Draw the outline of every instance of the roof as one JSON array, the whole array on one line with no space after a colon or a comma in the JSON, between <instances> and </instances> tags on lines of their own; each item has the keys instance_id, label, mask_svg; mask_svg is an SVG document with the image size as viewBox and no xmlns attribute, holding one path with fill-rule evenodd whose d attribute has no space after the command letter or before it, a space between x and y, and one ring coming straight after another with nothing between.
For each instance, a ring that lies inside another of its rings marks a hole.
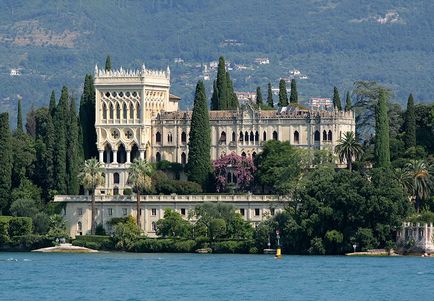
<instances>
[{"instance_id":1,"label":"roof","mask_svg":"<svg viewBox=\"0 0 434 301\"><path fill-rule=\"evenodd\" d=\"M182 99L178 96L171 94L169 94L169 99L173 101L178 101Z\"/></svg>"}]
</instances>

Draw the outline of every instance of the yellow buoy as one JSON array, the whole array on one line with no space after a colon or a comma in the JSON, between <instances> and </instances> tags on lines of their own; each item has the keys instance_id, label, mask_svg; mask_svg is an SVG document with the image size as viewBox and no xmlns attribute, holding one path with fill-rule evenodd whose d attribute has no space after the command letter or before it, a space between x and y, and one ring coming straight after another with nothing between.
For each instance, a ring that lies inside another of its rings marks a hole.
<instances>
[{"instance_id":1,"label":"yellow buoy","mask_svg":"<svg viewBox=\"0 0 434 301\"><path fill-rule=\"evenodd\" d=\"M282 254L281 256L281 249L282 248L278 247L277 246L276 253L275 257L277 258L281 258Z\"/></svg>"}]
</instances>

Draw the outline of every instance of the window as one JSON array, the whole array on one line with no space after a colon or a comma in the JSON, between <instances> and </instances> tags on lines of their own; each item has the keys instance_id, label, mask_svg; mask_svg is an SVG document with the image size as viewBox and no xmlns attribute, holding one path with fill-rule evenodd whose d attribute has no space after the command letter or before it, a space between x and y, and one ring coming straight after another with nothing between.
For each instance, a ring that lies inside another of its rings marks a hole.
<instances>
[{"instance_id":1,"label":"window","mask_svg":"<svg viewBox=\"0 0 434 301\"><path fill-rule=\"evenodd\" d=\"M265 130L263 133L263 141L266 141L267 139L267 135Z\"/></svg>"},{"instance_id":2,"label":"window","mask_svg":"<svg viewBox=\"0 0 434 301\"><path fill-rule=\"evenodd\" d=\"M181 135L181 141L182 143L186 143L187 141L187 136L185 132L182 132Z\"/></svg>"},{"instance_id":3,"label":"window","mask_svg":"<svg viewBox=\"0 0 434 301\"><path fill-rule=\"evenodd\" d=\"M114 111L113 104L110 104L110 112L109 113L110 119L113 119L114 118L113 114L114 116Z\"/></svg>"},{"instance_id":4,"label":"window","mask_svg":"<svg viewBox=\"0 0 434 301\"><path fill-rule=\"evenodd\" d=\"M320 140L320 133L317 129L317 131L315 131L314 136L314 140L315 142L319 142Z\"/></svg>"},{"instance_id":5,"label":"window","mask_svg":"<svg viewBox=\"0 0 434 301\"><path fill-rule=\"evenodd\" d=\"M77 215L81 216L82 214L83 216L83 209L81 208L77 208Z\"/></svg>"},{"instance_id":6,"label":"window","mask_svg":"<svg viewBox=\"0 0 434 301\"><path fill-rule=\"evenodd\" d=\"M113 176L114 180L114 184L119 184L120 180L119 173L116 172L116 174L115 172Z\"/></svg>"},{"instance_id":7,"label":"window","mask_svg":"<svg viewBox=\"0 0 434 301\"><path fill-rule=\"evenodd\" d=\"M324 129L323 134L323 141L326 141L327 139L327 133Z\"/></svg>"},{"instance_id":8,"label":"window","mask_svg":"<svg viewBox=\"0 0 434 301\"><path fill-rule=\"evenodd\" d=\"M127 208L122 208L122 213L125 217L128 213Z\"/></svg>"},{"instance_id":9,"label":"window","mask_svg":"<svg viewBox=\"0 0 434 301\"><path fill-rule=\"evenodd\" d=\"M240 142L243 142L243 134L244 133L240 132L239 139Z\"/></svg>"},{"instance_id":10,"label":"window","mask_svg":"<svg viewBox=\"0 0 434 301\"><path fill-rule=\"evenodd\" d=\"M246 153L244 152L242 152L241 156L244 157L246 157Z\"/></svg>"},{"instance_id":11,"label":"window","mask_svg":"<svg viewBox=\"0 0 434 301\"><path fill-rule=\"evenodd\" d=\"M294 133L294 142L295 144L299 144L299 133L300 132L296 131Z\"/></svg>"},{"instance_id":12,"label":"window","mask_svg":"<svg viewBox=\"0 0 434 301\"><path fill-rule=\"evenodd\" d=\"M232 183L232 173L228 172L227 175L227 183Z\"/></svg>"},{"instance_id":13,"label":"window","mask_svg":"<svg viewBox=\"0 0 434 301\"><path fill-rule=\"evenodd\" d=\"M253 142L254 140L254 134L252 130L250 133L250 141Z\"/></svg>"},{"instance_id":14,"label":"window","mask_svg":"<svg viewBox=\"0 0 434 301\"><path fill-rule=\"evenodd\" d=\"M167 137L167 139L168 143L172 143L173 139L172 133L169 133Z\"/></svg>"},{"instance_id":15,"label":"window","mask_svg":"<svg viewBox=\"0 0 434 301\"><path fill-rule=\"evenodd\" d=\"M226 144L226 134L223 130L223 132L221 132L220 141L220 143L222 143Z\"/></svg>"},{"instance_id":16,"label":"window","mask_svg":"<svg viewBox=\"0 0 434 301\"><path fill-rule=\"evenodd\" d=\"M134 119L134 107L133 103L130 103L130 119Z\"/></svg>"},{"instance_id":17,"label":"window","mask_svg":"<svg viewBox=\"0 0 434 301\"><path fill-rule=\"evenodd\" d=\"M270 212L271 216L274 216L275 214L275 208L270 208Z\"/></svg>"},{"instance_id":18,"label":"window","mask_svg":"<svg viewBox=\"0 0 434 301\"><path fill-rule=\"evenodd\" d=\"M156 208L152 208L151 210L151 214L152 216L156 216L157 215L157 211Z\"/></svg>"},{"instance_id":19,"label":"window","mask_svg":"<svg viewBox=\"0 0 434 301\"><path fill-rule=\"evenodd\" d=\"M255 142L258 142L259 140L259 134L257 130L255 133Z\"/></svg>"},{"instance_id":20,"label":"window","mask_svg":"<svg viewBox=\"0 0 434 301\"><path fill-rule=\"evenodd\" d=\"M255 208L255 216L259 216L260 214L260 209L259 208Z\"/></svg>"},{"instance_id":21,"label":"window","mask_svg":"<svg viewBox=\"0 0 434 301\"><path fill-rule=\"evenodd\" d=\"M137 104L136 117L138 119L140 119L140 113L141 111L140 110L141 108L139 103Z\"/></svg>"},{"instance_id":22,"label":"window","mask_svg":"<svg viewBox=\"0 0 434 301\"><path fill-rule=\"evenodd\" d=\"M236 134L234 131L232 134L232 142L235 142L236 140Z\"/></svg>"},{"instance_id":23,"label":"window","mask_svg":"<svg viewBox=\"0 0 434 301\"><path fill-rule=\"evenodd\" d=\"M332 141L332 132L330 129L328 132L328 140L331 141Z\"/></svg>"},{"instance_id":24,"label":"window","mask_svg":"<svg viewBox=\"0 0 434 301\"><path fill-rule=\"evenodd\" d=\"M186 214L186 209L185 208L181 208L181 215L185 216Z\"/></svg>"},{"instance_id":25,"label":"window","mask_svg":"<svg viewBox=\"0 0 434 301\"><path fill-rule=\"evenodd\" d=\"M108 216L112 216L113 214L113 209L112 208L108 208L107 210L108 214Z\"/></svg>"},{"instance_id":26,"label":"window","mask_svg":"<svg viewBox=\"0 0 434 301\"><path fill-rule=\"evenodd\" d=\"M245 209L244 208L240 208L239 211L242 216L245 216Z\"/></svg>"},{"instance_id":27,"label":"window","mask_svg":"<svg viewBox=\"0 0 434 301\"><path fill-rule=\"evenodd\" d=\"M116 118L119 119L120 119L121 113L120 105L118 104L117 103L116 110Z\"/></svg>"},{"instance_id":28,"label":"window","mask_svg":"<svg viewBox=\"0 0 434 301\"><path fill-rule=\"evenodd\" d=\"M187 160L186 155L184 152L181 154L181 164L185 165Z\"/></svg>"},{"instance_id":29,"label":"window","mask_svg":"<svg viewBox=\"0 0 434 301\"><path fill-rule=\"evenodd\" d=\"M159 162L161 161L161 155L158 151L156 154L156 161Z\"/></svg>"},{"instance_id":30,"label":"window","mask_svg":"<svg viewBox=\"0 0 434 301\"><path fill-rule=\"evenodd\" d=\"M77 230L79 233L79 235L82 235L81 231L82 233L82 222L78 222L77 225Z\"/></svg>"},{"instance_id":31,"label":"window","mask_svg":"<svg viewBox=\"0 0 434 301\"><path fill-rule=\"evenodd\" d=\"M119 195L119 188L118 187L114 187L113 191L113 195Z\"/></svg>"},{"instance_id":32,"label":"window","mask_svg":"<svg viewBox=\"0 0 434 301\"><path fill-rule=\"evenodd\" d=\"M157 226L156 222L152 222L151 224L152 228L152 231L155 231L153 232L157 231Z\"/></svg>"},{"instance_id":33,"label":"window","mask_svg":"<svg viewBox=\"0 0 434 301\"><path fill-rule=\"evenodd\" d=\"M161 143L161 134L162 133L158 132L156 134L156 143Z\"/></svg>"},{"instance_id":34,"label":"window","mask_svg":"<svg viewBox=\"0 0 434 301\"><path fill-rule=\"evenodd\" d=\"M244 139L247 143L249 140L249 135L247 131L246 131L244 135Z\"/></svg>"},{"instance_id":35,"label":"window","mask_svg":"<svg viewBox=\"0 0 434 301\"><path fill-rule=\"evenodd\" d=\"M278 140L278 135L277 131L273 131L272 138L273 136L273 140Z\"/></svg>"},{"instance_id":36,"label":"window","mask_svg":"<svg viewBox=\"0 0 434 301\"><path fill-rule=\"evenodd\" d=\"M102 110L103 112L102 111L103 115L103 120L106 120L107 118L107 107L105 103L104 102Z\"/></svg>"},{"instance_id":37,"label":"window","mask_svg":"<svg viewBox=\"0 0 434 301\"><path fill-rule=\"evenodd\" d=\"M123 105L123 113L122 111L123 115L123 119L127 119L127 106L125 102Z\"/></svg>"}]
</instances>

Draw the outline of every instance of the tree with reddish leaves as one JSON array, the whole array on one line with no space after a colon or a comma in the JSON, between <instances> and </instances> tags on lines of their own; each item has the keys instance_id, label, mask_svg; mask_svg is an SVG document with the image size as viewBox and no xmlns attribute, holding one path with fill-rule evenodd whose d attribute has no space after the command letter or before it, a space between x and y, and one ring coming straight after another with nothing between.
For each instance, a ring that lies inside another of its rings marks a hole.
<instances>
[{"instance_id":1,"label":"tree with reddish leaves","mask_svg":"<svg viewBox=\"0 0 434 301\"><path fill-rule=\"evenodd\" d=\"M222 192L226 191L231 187L238 191L248 191L250 188L254 178L253 174L256 170L256 168L251 157L240 156L234 153L230 153L232 154L225 155L218 159L213 162L213 168L216 181L216 192Z\"/></svg>"}]
</instances>

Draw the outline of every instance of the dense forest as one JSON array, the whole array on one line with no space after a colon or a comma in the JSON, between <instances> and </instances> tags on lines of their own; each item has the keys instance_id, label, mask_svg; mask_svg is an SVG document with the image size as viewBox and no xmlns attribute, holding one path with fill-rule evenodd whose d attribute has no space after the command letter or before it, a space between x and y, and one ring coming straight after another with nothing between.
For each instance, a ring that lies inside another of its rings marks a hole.
<instances>
[{"instance_id":1,"label":"dense forest","mask_svg":"<svg viewBox=\"0 0 434 301\"><path fill-rule=\"evenodd\" d=\"M299 82L301 101L313 97L331 97L333 92L330 87L337 86L340 91L350 90L355 80L374 80L391 88L394 93L393 100L404 105L409 92L413 92L416 103L434 100L432 80L434 66L432 19L434 7L430 1L357 1L313 0L300 2L290 1L223 1L215 2L194 0L178 1L169 0L144 2L129 0L95 1L58 1L49 4L43 1L5 0L0 3L0 80L2 84L0 95L0 111L16 112L17 95L23 96L23 111L28 112L32 106L45 105L52 89L60 90L63 85L68 85L70 91L76 96L80 94L83 75L91 72L96 64L103 65L102 57L110 53L115 67L138 68L144 61L148 67L164 69L169 64L172 70L172 92L182 97L182 107L192 107L194 87L202 72L201 64L209 63L221 55L234 64L253 65L252 70L234 70L231 75L236 91L253 91L260 85L264 92L269 81L276 88L281 77L287 77L289 70L296 68L309 77ZM256 57L269 57L269 65L254 65ZM205 81L207 95L212 93L212 81ZM10 76L11 69L19 69L21 76ZM174 64L174 58L183 58L185 64ZM11 114L11 119L14 124L16 114Z\"/></svg>"}]
</instances>

